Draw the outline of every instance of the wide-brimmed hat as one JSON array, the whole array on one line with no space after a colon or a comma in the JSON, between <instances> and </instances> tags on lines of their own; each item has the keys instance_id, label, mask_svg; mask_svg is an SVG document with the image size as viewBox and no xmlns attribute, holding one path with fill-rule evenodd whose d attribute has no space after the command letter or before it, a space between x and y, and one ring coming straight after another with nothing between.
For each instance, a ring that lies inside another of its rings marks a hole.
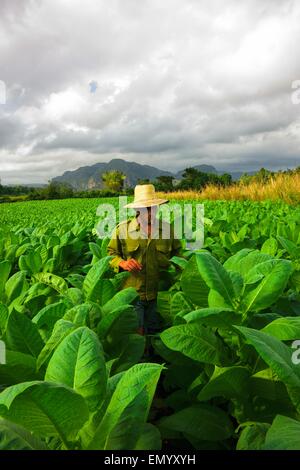
<instances>
[{"instance_id":1,"label":"wide-brimmed hat","mask_svg":"<svg viewBox=\"0 0 300 470\"><path fill-rule=\"evenodd\" d=\"M151 184L146 184L144 185L136 185L134 193L134 201L124 206L126 208L142 208L155 206L163 204L169 201L165 199L157 198L155 192L155 187Z\"/></svg>"}]
</instances>

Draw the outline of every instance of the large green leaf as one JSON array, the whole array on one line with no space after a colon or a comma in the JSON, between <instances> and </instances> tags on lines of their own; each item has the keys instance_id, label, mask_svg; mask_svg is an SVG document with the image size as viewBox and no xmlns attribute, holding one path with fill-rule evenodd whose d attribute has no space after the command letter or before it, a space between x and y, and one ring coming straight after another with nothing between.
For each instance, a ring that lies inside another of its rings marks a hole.
<instances>
[{"instance_id":1,"label":"large green leaf","mask_svg":"<svg viewBox=\"0 0 300 470\"><path fill-rule=\"evenodd\" d=\"M41 351L38 357L36 366L39 370L45 363L49 362L50 358L54 351L66 336L76 329L76 326L71 322L61 319L56 322L50 337Z\"/></svg>"},{"instance_id":2,"label":"large green leaf","mask_svg":"<svg viewBox=\"0 0 300 470\"><path fill-rule=\"evenodd\" d=\"M264 450L300 450L300 422L285 416L277 415L274 420L266 435L265 444L263 447Z\"/></svg>"},{"instance_id":3,"label":"large green leaf","mask_svg":"<svg viewBox=\"0 0 300 470\"><path fill-rule=\"evenodd\" d=\"M235 254L235 255L231 257L224 263L224 267L229 270L238 272L244 277L246 277L249 271L254 268L260 264L272 259L272 257L265 253L261 253L260 251L256 250L243 249Z\"/></svg>"},{"instance_id":4,"label":"large green leaf","mask_svg":"<svg viewBox=\"0 0 300 470\"><path fill-rule=\"evenodd\" d=\"M298 339L300 338L300 317L282 317L273 321L264 327L261 331L275 337L280 340L284 341Z\"/></svg>"},{"instance_id":5,"label":"large green leaf","mask_svg":"<svg viewBox=\"0 0 300 470\"><path fill-rule=\"evenodd\" d=\"M261 397L269 401L272 400L277 403L281 403L288 409L294 411L294 408L292 404L288 395L286 387L282 381L278 377L270 368L268 368L259 371L252 375L249 381L248 392L249 395L257 397Z\"/></svg>"},{"instance_id":6,"label":"large green leaf","mask_svg":"<svg viewBox=\"0 0 300 470\"><path fill-rule=\"evenodd\" d=\"M94 437L89 445L89 449L107 449L110 437L116 427L119 426L119 421L127 407L131 406L132 413L135 409L135 402L140 410L142 406L142 416L144 422L147 417L156 387L163 366L156 364L143 363L145 364L138 364L126 371L118 383L110 401L104 416L95 433ZM141 395L143 400L141 401Z\"/></svg>"},{"instance_id":7,"label":"large green leaf","mask_svg":"<svg viewBox=\"0 0 300 470\"><path fill-rule=\"evenodd\" d=\"M199 370L199 363L192 360L188 357L179 352L172 350L165 345L162 341L160 337L154 336L151 341L154 348L155 353L161 357L165 361L169 363L178 365L181 370L186 370L190 365L198 370ZM181 377L178 378L181 379Z\"/></svg>"},{"instance_id":8,"label":"large green leaf","mask_svg":"<svg viewBox=\"0 0 300 470\"><path fill-rule=\"evenodd\" d=\"M99 259L103 258L102 257L101 250L100 246L96 243L92 242L89 243L89 248L93 255L94 256Z\"/></svg>"},{"instance_id":9,"label":"large green leaf","mask_svg":"<svg viewBox=\"0 0 300 470\"><path fill-rule=\"evenodd\" d=\"M112 282L115 289L117 291L121 289L123 285L126 280L131 275L130 272L126 271L124 271L114 275L114 278L111 279L111 283Z\"/></svg>"},{"instance_id":10,"label":"large green leaf","mask_svg":"<svg viewBox=\"0 0 300 470\"><path fill-rule=\"evenodd\" d=\"M0 262L0 299L2 298L2 294L5 286L6 281L7 282L11 269L11 263L7 260L5 260Z\"/></svg>"},{"instance_id":11,"label":"large green leaf","mask_svg":"<svg viewBox=\"0 0 300 470\"><path fill-rule=\"evenodd\" d=\"M73 323L77 326L85 326L88 324L88 320L89 314L91 308L91 304L86 303L84 304L77 305L69 310L67 310L63 317L64 320L69 321Z\"/></svg>"},{"instance_id":12,"label":"large green leaf","mask_svg":"<svg viewBox=\"0 0 300 470\"><path fill-rule=\"evenodd\" d=\"M61 294L66 294L68 289L68 285L66 281L61 277L51 273L45 272L41 273L38 273L33 276L33 278L46 285L52 288Z\"/></svg>"},{"instance_id":13,"label":"large green leaf","mask_svg":"<svg viewBox=\"0 0 300 470\"><path fill-rule=\"evenodd\" d=\"M34 295L35 294L29 295L27 294L24 300L23 304L26 309L27 312L30 317L31 318L37 314L45 304L47 300L47 296L46 294L42 294Z\"/></svg>"},{"instance_id":14,"label":"large green leaf","mask_svg":"<svg viewBox=\"0 0 300 470\"><path fill-rule=\"evenodd\" d=\"M239 299L243 293L244 287L244 280L241 274L235 271L229 271L229 276L232 282L234 293L235 298Z\"/></svg>"},{"instance_id":15,"label":"large green leaf","mask_svg":"<svg viewBox=\"0 0 300 470\"><path fill-rule=\"evenodd\" d=\"M104 339L109 335L111 335L119 340L122 336L136 332L138 328L138 319L136 311L134 307L135 306L123 304L125 305L120 306L111 311L104 316L99 323L97 329L99 337Z\"/></svg>"},{"instance_id":16,"label":"large green leaf","mask_svg":"<svg viewBox=\"0 0 300 470\"><path fill-rule=\"evenodd\" d=\"M92 291L91 295L88 296L89 300L96 302L100 305L104 305L105 304L116 294L116 290L111 280L109 279L100 279L97 284L95 288Z\"/></svg>"},{"instance_id":17,"label":"large green leaf","mask_svg":"<svg viewBox=\"0 0 300 470\"><path fill-rule=\"evenodd\" d=\"M176 292L171 298L170 308L171 310L172 317L175 317L178 313L182 312L182 314L188 313L189 312L193 309L193 305L185 296L182 292Z\"/></svg>"},{"instance_id":18,"label":"large green leaf","mask_svg":"<svg viewBox=\"0 0 300 470\"><path fill-rule=\"evenodd\" d=\"M177 351L190 358L196 361L217 365L229 365L228 357L224 345L211 329L197 323L189 323L191 324L186 324L174 326L166 330L161 334L161 338L164 344L173 351Z\"/></svg>"},{"instance_id":19,"label":"large green leaf","mask_svg":"<svg viewBox=\"0 0 300 470\"><path fill-rule=\"evenodd\" d=\"M244 274L244 281L246 285L256 284L259 281L263 279L266 275L270 273L274 266L278 263L278 259L270 259L265 261L264 261L257 264L247 271L248 272Z\"/></svg>"},{"instance_id":20,"label":"large green leaf","mask_svg":"<svg viewBox=\"0 0 300 470\"><path fill-rule=\"evenodd\" d=\"M85 398L91 410L95 410L104 397L106 392L106 384L107 380L105 363L102 346L94 332L87 327L81 327L68 335L60 344L55 351L48 365L45 377L46 380L64 384L72 388Z\"/></svg>"},{"instance_id":21,"label":"large green leaf","mask_svg":"<svg viewBox=\"0 0 300 470\"><path fill-rule=\"evenodd\" d=\"M118 356L114 362L111 371L111 375L126 370L134 365L140 361L143 355L145 348L145 336L137 334L130 334L121 339L121 345L120 352Z\"/></svg>"},{"instance_id":22,"label":"large green leaf","mask_svg":"<svg viewBox=\"0 0 300 470\"><path fill-rule=\"evenodd\" d=\"M197 264L200 274L210 289L215 291L222 296L228 306L232 306L233 305L232 301L235 297L235 292L231 278L229 274L223 266L214 257L207 253L200 253L196 255Z\"/></svg>"},{"instance_id":23,"label":"large green leaf","mask_svg":"<svg viewBox=\"0 0 300 470\"><path fill-rule=\"evenodd\" d=\"M241 316L235 313L229 308L224 308L220 307L218 308L205 308L193 311L185 315L184 318L187 323L191 323L198 322L205 325L213 327L225 329L229 328L233 325L238 325L241 321Z\"/></svg>"},{"instance_id":24,"label":"large green leaf","mask_svg":"<svg viewBox=\"0 0 300 470\"><path fill-rule=\"evenodd\" d=\"M25 271L21 271L16 273L8 279L5 285L5 292L7 299L8 306L14 299L21 295L21 293L25 291L27 287L26 276Z\"/></svg>"},{"instance_id":25,"label":"large green leaf","mask_svg":"<svg viewBox=\"0 0 300 470\"><path fill-rule=\"evenodd\" d=\"M180 284L183 292L187 298L191 300L195 304L202 307L207 307L208 303L208 298L209 288L200 274L197 264L196 256L194 254L188 262L181 276Z\"/></svg>"},{"instance_id":26,"label":"large green leaf","mask_svg":"<svg viewBox=\"0 0 300 470\"><path fill-rule=\"evenodd\" d=\"M277 252L278 248L278 244L276 239L272 237L270 237L264 242L261 248L261 252L264 253L268 254L272 256L275 256Z\"/></svg>"},{"instance_id":27,"label":"large green leaf","mask_svg":"<svg viewBox=\"0 0 300 470\"><path fill-rule=\"evenodd\" d=\"M82 304L84 301L83 294L82 296L82 291L78 288L71 287L73 288L69 288L67 294L67 298L70 299L70 300L74 306L77 305Z\"/></svg>"},{"instance_id":28,"label":"large green leaf","mask_svg":"<svg viewBox=\"0 0 300 470\"><path fill-rule=\"evenodd\" d=\"M171 296L171 292L169 291L159 291L157 297L157 310L162 318L167 325L172 324L173 320L173 318L171 314L170 306Z\"/></svg>"},{"instance_id":29,"label":"large green leaf","mask_svg":"<svg viewBox=\"0 0 300 470\"><path fill-rule=\"evenodd\" d=\"M38 251L30 251L26 256L26 263L30 270L31 274L33 274L37 273L41 270L42 266L42 260L40 255Z\"/></svg>"},{"instance_id":30,"label":"large green leaf","mask_svg":"<svg viewBox=\"0 0 300 470\"><path fill-rule=\"evenodd\" d=\"M22 271L30 273L30 270L26 262L26 257L25 255L21 255L18 262L19 269Z\"/></svg>"},{"instance_id":31,"label":"large green leaf","mask_svg":"<svg viewBox=\"0 0 300 470\"><path fill-rule=\"evenodd\" d=\"M208 299L208 307L213 309L218 308L216 309L220 308L233 310L233 307L229 305L228 304L219 292L213 289L212 288L209 292Z\"/></svg>"},{"instance_id":32,"label":"large green leaf","mask_svg":"<svg viewBox=\"0 0 300 470\"><path fill-rule=\"evenodd\" d=\"M174 432L174 431L182 433L186 435L196 436L198 440L203 440L218 441L228 439L233 433L233 427L227 414L222 410L216 407L209 405L194 405L177 412L170 416L161 419L159 423L159 427L164 435L168 435L168 431Z\"/></svg>"},{"instance_id":33,"label":"large green leaf","mask_svg":"<svg viewBox=\"0 0 300 470\"><path fill-rule=\"evenodd\" d=\"M244 248L236 253L230 257L224 262L223 267L228 271L236 271L240 272L238 268L242 259L244 259L247 255L253 251L253 250L246 248Z\"/></svg>"},{"instance_id":34,"label":"large green leaf","mask_svg":"<svg viewBox=\"0 0 300 470\"><path fill-rule=\"evenodd\" d=\"M33 317L32 322L36 324L39 328L46 327L51 330L54 326L57 320L62 318L67 309L66 304L60 301L49 305L43 308Z\"/></svg>"},{"instance_id":35,"label":"large green leaf","mask_svg":"<svg viewBox=\"0 0 300 470\"><path fill-rule=\"evenodd\" d=\"M3 304L0 304L0 334L2 334L5 332L8 318L9 316L8 308Z\"/></svg>"},{"instance_id":36,"label":"large green leaf","mask_svg":"<svg viewBox=\"0 0 300 470\"><path fill-rule=\"evenodd\" d=\"M247 393L247 386L250 374L246 367L238 366L226 368L216 368L210 380L202 389L198 395L197 399L200 401L206 401L218 396L221 396L228 399L235 397L244 397Z\"/></svg>"},{"instance_id":37,"label":"large green leaf","mask_svg":"<svg viewBox=\"0 0 300 470\"><path fill-rule=\"evenodd\" d=\"M83 398L71 389L59 384L35 381L23 383L9 387L0 394L0 415L7 419L20 425L39 436L44 437L50 437L54 436L59 437L67 448L71 447L69 441L75 440L77 434L80 429L88 418L88 409Z\"/></svg>"},{"instance_id":38,"label":"large green leaf","mask_svg":"<svg viewBox=\"0 0 300 470\"><path fill-rule=\"evenodd\" d=\"M69 275L66 279L69 283L70 284L76 288L81 289L82 289L83 282L85 278L82 275L78 274L72 274L74 273L70 274Z\"/></svg>"},{"instance_id":39,"label":"large green leaf","mask_svg":"<svg viewBox=\"0 0 300 470\"><path fill-rule=\"evenodd\" d=\"M42 378L36 371L36 360L33 356L19 352L7 350L6 353L6 360L5 364L0 364L0 384L8 386L27 381L38 380Z\"/></svg>"},{"instance_id":40,"label":"large green leaf","mask_svg":"<svg viewBox=\"0 0 300 470\"><path fill-rule=\"evenodd\" d=\"M97 324L101 316L101 311L99 305L93 302L89 302L77 305L66 312L63 317L64 320L70 321L77 326L88 326L92 329Z\"/></svg>"},{"instance_id":41,"label":"large green leaf","mask_svg":"<svg viewBox=\"0 0 300 470\"><path fill-rule=\"evenodd\" d=\"M178 256L174 256L169 260L177 266L181 268L182 270L186 268L188 261L187 259Z\"/></svg>"},{"instance_id":42,"label":"large green leaf","mask_svg":"<svg viewBox=\"0 0 300 470\"><path fill-rule=\"evenodd\" d=\"M124 306L124 304L131 304L138 298L138 294L136 290L132 287L128 287L128 288L122 290L116 294L115 294L113 298L108 301L104 306L103 304L102 310L105 315L112 311Z\"/></svg>"},{"instance_id":43,"label":"large green leaf","mask_svg":"<svg viewBox=\"0 0 300 470\"><path fill-rule=\"evenodd\" d=\"M284 290L292 271L292 267L291 262L284 260L279 260L272 266L268 263L261 263L261 271L265 276L261 281L258 286L251 290L243 299L242 304L242 308L244 312L253 311L258 311L266 308L275 303Z\"/></svg>"},{"instance_id":44,"label":"large green leaf","mask_svg":"<svg viewBox=\"0 0 300 470\"><path fill-rule=\"evenodd\" d=\"M134 449L137 450L144 450L148 451L153 450L160 450L161 448L161 438L159 430L156 427L149 423L144 423L146 424L141 425L140 433Z\"/></svg>"},{"instance_id":45,"label":"large green leaf","mask_svg":"<svg viewBox=\"0 0 300 470\"><path fill-rule=\"evenodd\" d=\"M249 425L245 426L240 435L237 445L236 450L262 450L265 440L266 434L271 424L265 423L261 423L250 423Z\"/></svg>"},{"instance_id":46,"label":"large green leaf","mask_svg":"<svg viewBox=\"0 0 300 470\"><path fill-rule=\"evenodd\" d=\"M101 280L101 279L109 267L109 263L112 257L108 256L103 258L95 264L93 266L89 271L86 276L83 283L83 291L87 300L92 300L93 296L96 296L96 291Z\"/></svg>"},{"instance_id":47,"label":"large green leaf","mask_svg":"<svg viewBox=\"0 0 300 470\"><path fill-rule=\"evenodd\" d=\"M276 338L265 333L244 327L236 327L245 337L249 343L253 346L262 358L283 382L286 386L291 399L299 412L300 408L300 373L299 366L293 364L292 357L293 350L284 344Z\"/></svg>"},{"instance_id":48,"label":"large green leaf","mask_svg":"<svg viewBox=\"0 0 300 470\"><path fill-rule=\"evenodd\" d=\"M116 424L113 428L108 437L106 443L106 449L111 450L131 450L135 449L144 429L146 418L147 420L149 401L149 396L147 390L143 389L136 397L133 402L129 403L123 411ZM161 444L160 437L159 438L159 448Z\"/></svg>"},{"instance_id":49,"label":"large green leaf","mask_svg":"<svg viewBox=\"0 0 300 470\"><path fill-rule=\"evenodd\" d=\"M41 439L33 435L23 427L9 421L0 418L0 450L46 450L46 446Z\"/></svg>"},{"instance_id":50,"label":"large green leaf","mask_svg":"<svg viewBox=\"0 0 300 470\"><path fill-rule=\"evenodd\" d=\"M7 322L6 333L6 342L9 349L29 354L37 358L44 345L44 343L40 335L36 325L24 314L21 314L15 311L13 311L10 315Z\"/></svg>"},{"instance_id":51,"label":"large green leaf","mask_svg":"<svg viewBox=\"0 0 300 470\"><path fill-rule=\"evenodd\" d=\"M89 419L80 431L78 437L80 440L82 449L87 449L93 439L97 429L103 418L110 402L112 396L115 391L118 384L125 372L121 372L109 378L108 377L106 395L98 410L94 413L90 413Z\"/></svg>"},{"instance_id":52,"label":"large green leaf","mask_svg":"<svg viewBox=\"0 0 300 470\"><path fill-rule=\"evenodd\" d=\"M290 240L287 239L281 236L279 236L277 237L280 243L286 251L287 251L291 258L292 259L298 260L300 257L300 247Z\"/></svg>"}]
</instances>

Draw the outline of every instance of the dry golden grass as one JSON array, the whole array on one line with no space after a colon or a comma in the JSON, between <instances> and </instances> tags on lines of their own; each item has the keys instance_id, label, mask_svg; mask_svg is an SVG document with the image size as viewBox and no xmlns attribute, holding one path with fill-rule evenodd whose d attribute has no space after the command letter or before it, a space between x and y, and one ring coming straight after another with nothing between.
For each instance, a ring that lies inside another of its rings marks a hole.
<instances>
[{"instance_id":1,"label":"dry golden grass","mask_svg":"<svg viewBox=\"0 0 300 470\"><path fill-rule=\"evenodd\" d=\"M162 193L160 194L169 199L189 199L212 200L250 200L254 201L273 200L282 200L290 204L300 204L300 174L279 174L272 178L269 182L265 183L252 182L248 185L240 183L237 183L224 188L213 185L208 185L201 191L179 191L167 193Z\"/></svg>"}]
</instances>

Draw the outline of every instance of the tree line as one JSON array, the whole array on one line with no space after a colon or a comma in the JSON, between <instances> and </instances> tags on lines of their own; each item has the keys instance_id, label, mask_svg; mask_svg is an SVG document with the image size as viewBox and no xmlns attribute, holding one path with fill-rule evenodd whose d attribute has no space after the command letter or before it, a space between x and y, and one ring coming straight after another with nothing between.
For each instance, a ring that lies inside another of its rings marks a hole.
<instances>
[{"instance_id":1,"label":"tree line","mask_svg":"<svg viewBox=\"0 0 300 470\"><path fill-rule=\"evenodd\" d=\"M72 186L68 183L64 182L49 181L47 186L40 188L27 187L22 185L10 186L5 186L0 183L0 202L24 200L55 199L94 197L110 197L118 195L129 195L133 194L134 188L126 186L126 175L118 170L112 170L102 174L103 189L81 190L74 190ZM143 179L138 180L138 184L154 184L157 191L168 192L191 190L200 191L209 185L224 187L230 186L236 184L245 185L249 185L253 182L258 182L262 184L269 182L273 178L280 174L293 174L300 173L300 166L292 170L275 172L262 168L258 172L253 175L243 174L238 182L233 182L230 174L226 173L220 175L202 172L195 168L186 168L183 173L182 179L178 180L173 176L158 176L155 180Z\"/></svg>"}]
</instances>

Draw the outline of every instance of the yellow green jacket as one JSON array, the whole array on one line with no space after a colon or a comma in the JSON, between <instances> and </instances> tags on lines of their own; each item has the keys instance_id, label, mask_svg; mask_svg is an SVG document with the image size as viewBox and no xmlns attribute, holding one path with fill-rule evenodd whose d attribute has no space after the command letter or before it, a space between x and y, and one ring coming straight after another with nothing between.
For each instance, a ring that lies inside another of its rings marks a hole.
<instances>
[{"instance_id":1,"label":"yellow green jacket","mask_svg":"<svg viewBox=\"0 0 300 470\"><path fill-rule=\"evenodd\" d=\"M172 256L179 255L182 247L180 240L174 238L174 233L173 226L165 223L159 227L153 238L148 239L140 230L140 226L135 218L121 223L117 226L108 245L108 254L115 257L111 260L111 265L117 273L119 270L119 263L123 260L136 259L142 266L142 270L137 273L130 273L122 288L129 287L134 287L139 293L141 300L151 300L157 297L160 270L167 269L170 265L170 259ZM166 239L166 234L169 235Z\"/></svg>"}]
</instances>

